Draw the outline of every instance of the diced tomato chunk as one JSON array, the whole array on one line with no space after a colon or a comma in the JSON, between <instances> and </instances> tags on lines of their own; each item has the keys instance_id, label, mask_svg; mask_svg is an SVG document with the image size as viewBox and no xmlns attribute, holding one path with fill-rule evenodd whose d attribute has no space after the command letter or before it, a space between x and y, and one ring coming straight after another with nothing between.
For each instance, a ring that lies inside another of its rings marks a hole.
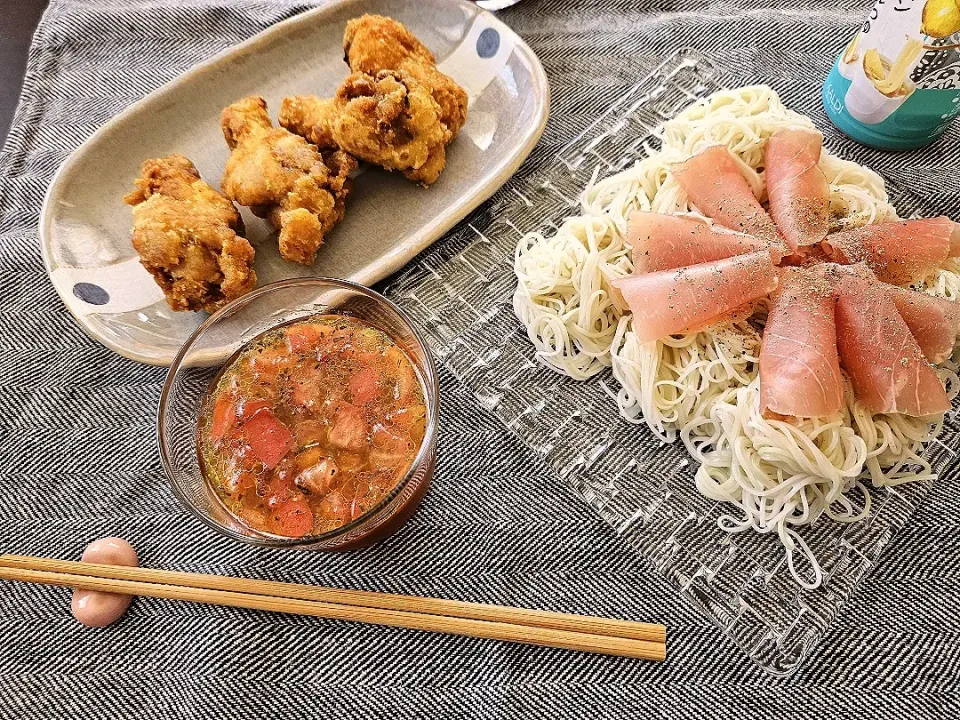
<instances>
[{"instance_id":1,"label":"diced tomato chunk","mask_svg":"<svg viewBox=\"0 0 960 720\"><path fill-rule=\"evenodd\" d=\"M328 334L327 329L316 324L310 323L308 324L295 324L290 326L285 329L285 334L292 352L297 353L316 348L320 340Z\"/></svg>"},{"instance_id":2,"label":"diced tomato chunk","mask_svg":"<svg viewBox=\"0 0 960 720\"><path fill-rule=\"evenodd\" d=\"M272 385L277 379L278 375L286 360L284 355L272 349L264 349L251 357L250 363L253 377L259 384Z\"/></svg>"},{"instance_id":3,"label":"diced tomato chunk","mask_svg":"<svg viewBox=\"0 0 960 720\"><path fill-rule=\"evenodd\" d=\"M269 507L273 507L291 498L293 495L298 494L292 478L291 474L280 469L275 473L266 481L264 489L264 496Z\"/></svg>"},{"instance_id":4,"label":"diced tomato chunk","mask_svg":"<svg viewBox=\"0 0 960 720\"><path fill-rule=\"evenodd\" d=\"M318 507L318 511L324 519L336 522L341 524L347 522L351 516L350 505L339 491L334 491L325 496L323 500Z\"/></svg>"},{"instance_id":5,"label":"diced tomato chunk","mask_svg":"<svg viewBox=\"0 0 960 720\"><path fill-rule=\"evenodd\" d=\"M323 371L317 368L307 367L299 370L295 379L290 380L288 394L289 402L294 406L304 409L314 408L323 400L326 394L323 382Z\"/></svg>"},{"instance_id":6,"label":"diced tomato chunk","mask_svg":"<svg viewBox=\"0 0 960 720\"><path fill-rule=\"evenodd\" d=\"M258 412L262 410L271 408L271 403L266 400L251 399L249 400L243 400L237 410L236 415L244 422L252 418Z\"/></svg>"},{"instance_id":7,"label":"diced tomato chunk","mask_svg":"<svg viewBox=\"0 0 960 720\"><path fill-rule=\"evenodd\" d=\"M294 430L297 442L301 447L306 447L315 445L321 442L326 436L326 428L324 424L316 420L306 420L298 422L294 427Z\"/></svg>"},{"instance_id":8,"label":"diced tomato chunk","mask_svg":"<svg viewBox=\"0 0 960 720\"><path fill-rule=\"evenodd\" d=\"M211 438L214 442L218 442L224 438L233 427L236 417L233 399L228 393L222 393L217 398L214 405L210 434Z\"/></svg>"},{"instance_id":9,"label":"diced tomato chunk","mask_svg":"<svg viewBox=\"0 0 960 720\"><path fill-rule=\"evenodd\" d=\"M333 446L352 451L361 450L366 444L368 427L359 409L348 403L339 403L335 410L331 422L331 427L328 434L328 441Z\"/></svg>"},{"instance_id":10,"label":"diced tomato chunk","mask_svg":"<svg viewBox=\"0 0 960 720\"><path fill-rule=\"evenodd\" d=\"M294 445L294 437L287 427L268 409L264 408L255 413L243 426L244 435L252 451L269 470L275 467L291 449Z\"/></svg>"},{"instance_id":11,"label":"diced tomato chunk","mask_svg":"<svg viewBox=\"0 0 960 720\"><path fill-rule=\"evenodd\" d=\"M364 368L351 376L349 386L353 402L361 405L371 401L376 397L378 390L378 382L377 375L371 368Z\"/></svg>"},{"instance_id":12,"label":"diced tomato chunk","mask_svg":"<svg viewBox=\"0 0 960 720\"><path fill-rule=\"evenodd\" d=\"M299 497L284 501L277 506L273 514L277 524L278 534L293 537L301 537L310 533L314 524L314 516L306 499Z\"/></svg>"}]
</instances>

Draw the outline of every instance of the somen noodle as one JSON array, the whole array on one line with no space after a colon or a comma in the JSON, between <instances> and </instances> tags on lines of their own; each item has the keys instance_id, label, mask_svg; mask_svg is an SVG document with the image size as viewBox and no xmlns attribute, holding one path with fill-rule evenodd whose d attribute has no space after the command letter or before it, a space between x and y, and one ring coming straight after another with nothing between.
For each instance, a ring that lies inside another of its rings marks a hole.
<instances>
[{"instance_id":1,"label":"somen noodle","mask_svg":"<svg viewBox=\"0 0 960 720\"><path fill-rule=\"evenodd\" d=\"M663 125L662 148L618 174L593 180L582 194L580 215L568 218L553 235L527 234L516 248L514 309L535 346L537 358L550 369L582 381L609 367L620 386L614 398L625 421L645 424L665 442L680 439L699 464L695 483L702 495L737 506L719 520L725 530L775 533L784 545L788 566L799 584L812 589L823 579L816 557L795 530L824 516L839 522L854 522L870 513L869 485L888 486L934 476L931 466L922 456L925 445L940 432L943 416L918 418L897 414L872 414L856 401L848 379L843 410L832 417L781 420L765 418L760 410L758 360L767 304L762 300L747 314L697 332L641 343L631 328L632 317L610 281L632 274L631 247L626 236L629 215L635 210L701 216L667 168L715 144L725 144L737 158L756 196L764 200L763 148L767 138L781 128L813 128L810 120L785 108L774 91L764 85L713 94ZM824 152L819 165L830 186L830 232L898 218L879 174ZM960 262L953 258L919 285L918 289L953 300L960 298ZM960 389L956 363L951 360L936 368L952 399ZM812 578L794 569L794 554L800 552L813 567ZM850 495L855 488L862 499L854 503Z\"/></svg>"}]
</instances>

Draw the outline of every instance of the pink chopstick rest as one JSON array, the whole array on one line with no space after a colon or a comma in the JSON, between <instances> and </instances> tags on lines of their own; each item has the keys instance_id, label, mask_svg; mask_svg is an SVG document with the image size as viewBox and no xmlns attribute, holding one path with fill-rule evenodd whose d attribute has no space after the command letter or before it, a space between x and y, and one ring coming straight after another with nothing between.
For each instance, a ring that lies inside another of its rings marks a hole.
<instances>
[{"instance_id":1,"label":"pink chopstick rest","mask_svg":"<svg viewBox=\"0 0 960 720\"><path fill-rule=\"evenodd\" d=\"M71 606L72 613L79 622L88 627L105 627L119 620L126 612L132 601L132 596L81 589L74 590ZM125 539L114 537L107 537L95 541L87 546L81 558L81 562L137 567L139 566L138 557L134 548Z\"/></svg>"}]
</instances>

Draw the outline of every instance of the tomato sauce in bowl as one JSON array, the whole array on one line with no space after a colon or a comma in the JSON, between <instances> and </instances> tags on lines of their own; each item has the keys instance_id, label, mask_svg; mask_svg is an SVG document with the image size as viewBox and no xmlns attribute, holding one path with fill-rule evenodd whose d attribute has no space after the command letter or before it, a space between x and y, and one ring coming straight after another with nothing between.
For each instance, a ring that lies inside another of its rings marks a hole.
<instances>
[{"instance_id":1,"label":"tomato sauce in bowl","mask_svg":"<svg viewBox=\"0 0 960 720\"><path fill-rule=\"evenodd\" d=\"M386 332L362 320L344 315L316 315L269 331L243 348L216 376L204 400L199 419L197 440L203 477L227 510L245 525L258 532L288 538L312 537L339 529L377 508L396 488L415 462L426 432L428 414L422 383L408 354Z\"/></svg>"}]
</instances>

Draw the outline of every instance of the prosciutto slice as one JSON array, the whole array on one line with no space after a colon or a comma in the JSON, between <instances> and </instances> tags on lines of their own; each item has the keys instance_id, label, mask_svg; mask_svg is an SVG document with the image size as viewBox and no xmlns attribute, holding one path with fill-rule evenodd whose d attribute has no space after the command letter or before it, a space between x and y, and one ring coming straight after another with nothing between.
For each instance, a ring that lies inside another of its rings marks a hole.
<instances>
[{"instance_id":1,"label":"prosciutto slice","mask_svg":"<svg viewBox=\"0 0 960 720\"><path fill-rule=\"evenodd\" d=\"M711 146L685 161L671 166L670 172L702 214L730 229L752 235L769 242L780 242L775 224L753 193L734 157L726 146Z\"/></svg>"},{"instance_id":2,"label":"prosciutto slice","mask_svg":"<svg viewBox=\"0 0 960 720\"><path fill-rule=\"evenodd\" d=\"M834 292L824 273L815 267L810 269L789 267L781 270L779 287L772 297L772 304L763 334L759 365L761 410L794 417L820 417L834 414L842 410L844 386L838 358Z\"/></svg>"},{"instance_id":3,"label":"prosciutto slice","mask_svg":"<svg viewBox=\"0 0 960 720\"><path fill-rule=\"evenodd\" d=\"M769 251L764 250L686 267L639 274L613 281L633 315L633 329L641 343L701 327L724 317L742 306L767 294L776 288L778 281L777 270L772 261Z\"/></svg>"},{"instance_id":4,"label":"prosciutto slice","mask_svg":"<svg viewBox=\"0 0 960 720\"><path fill-rule=\"evenodd\" d=\"M826 254L834 262L845 264L865 262L881 281L903 286L919 281L941 266L950 255L959 251L960 243L955 238L955 225L948 217L932 218L880 223L828 235L821 244Z\"/></svg>"},{"instance_id":5,"label":"prosciutto slice","mask_svg":"<svg viewBox=\"0 0 960 720\"><path fill-rule=\"evenodd\" d=\"M951 356L960 330L960 305L953 301L928 295L924 293L887 285L887 291L900 315L906 324L927 360L932 363L940 363Z\"/></svg>"},{"instance_id":6,"label":"prosciutto slice","mask_svg":"<svg viewBox=\"0 0 960 720\"><path fill-rule=\"evenodd\" d=\"M630 217L627 237L633 248L634 273L654 272L713 261L769 248L774 263L779 263L781 255L778 246L771 247L769 243L752 236L720 229L694 217L661 214L653 212L635 211Z\"/></svg>"},{"instance_id":7,"label":"prosciutto slice","mask_svg":"<svg viewBox=\"0 0 960 720\"><path fill-rule=\"evenodd\" d=\"M898 311L894 301L882 286L861 273L851 271L842 275L839 284L836 311L836 329L840 363L851 379L857 399L873 413L900 413L912 416L925 416L948 411L950 402L940 381Z\"/></svg>"},{"instance_id":8,"label":"prosciutto slice","mask_svg":"<svg viewBox=\"0 0 960 720\"><path fill-rule=\"evenodd\" d=\"M781 235L791 251L819 243L827 234L829 227L829 185L818 165L822 149L822 135L815 130L795 129L784 129L776 132L768 139L765 149L765 170L769 211Z\"/></svg>"}]
</instances>

